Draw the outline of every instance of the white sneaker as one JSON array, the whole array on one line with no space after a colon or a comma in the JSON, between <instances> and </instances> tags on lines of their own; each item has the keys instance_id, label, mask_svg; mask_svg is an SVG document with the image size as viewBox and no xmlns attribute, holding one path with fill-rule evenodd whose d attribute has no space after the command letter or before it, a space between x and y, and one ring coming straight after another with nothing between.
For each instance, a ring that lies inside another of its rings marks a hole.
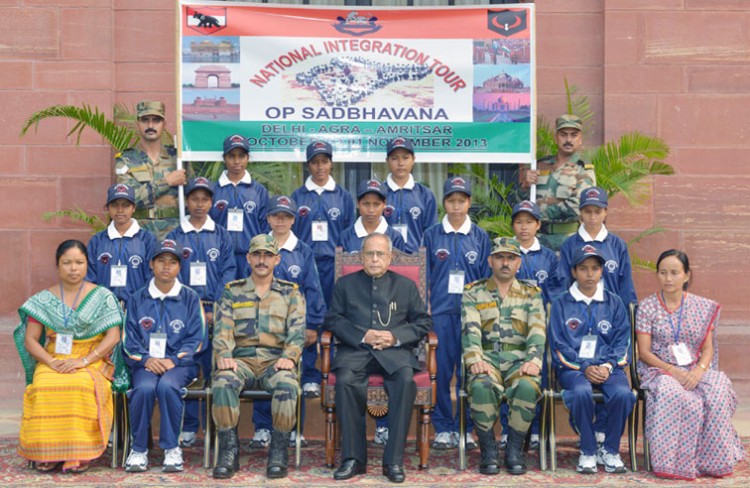
<instances>
[{"instance_id":1,"label":"white sneaker","mask_svg":"<svg viewBox=\"0 0 750 488\"><path fill-rule=\"evenodd\" d=\"M389 437L389 431L388 427L377 427L375 432L374 441L374 445L384 446L386 445Z\"/></svg>"},{"instance_id":2,"label":"white sneaker","mask_svg":"<svg viewBox=\"0 0 750 488\"><path fill-rule=\"evenodd\" d=\"M309 382L304 384L302 388L304 397L307 398L319 398L321 395L321 389L319 383Z\"/></svg>"},{"instance_id":3,"label":"white sneaker","mask_svg":"<svg viewBox=\"0 0 750 488\"><path fill-rule=\"evenodd\" d=\"M181 433L180 438L180 446L184 448L192 447L195 443L197 437L196 432L188 432L186 431Z\"/></svg>"},{"instance_id":4,"label":"white sneaker","mask_svg":"<svg viewBox=\"0 0 750 488\"><path fill-rule=\"evenodd\" d=\"M263 448L268 447L270 443L271 435L270 430L266 429L258 429L255 433L252 439L250 444L250 448L255 449Z\"/></svg>"},{"instance_id":5,"label":"white sneaker","mask_svg":"<svg viewBox=\"0 0 750 488\"><path fill-rule=\"evenodd\" d=\"M598 446L599 448L603 444L606 438L606 436L604 432L595 432L595 439Z\"/></svg>"},{"instance_id":6,"label":"white sneaker","mask_svg":"<svg viewBox=\"0 0 750 488\"><path fill-rule=\"evenodd\" d=\"M533 434L530 436L529 443L529 450L537 450L539 449L539 445L540 439L538 434Z\"/></svg>"},{"instance_id":7,"label":"white sneaker","mask_svg":"<svg viewBox=\"0 0 750 488\"><path fill-rule=\"evenodd\" d=\"M292 430L290 436L289 447L291 448L295 448L296 446L296 430ZM303 435L300 436L300 441L301 447L307 447L308 443Z\"/></svg>"},{"instance_id":8,"label":"white sneaker","mask_svg":"<svg viewBox=\"0 0 750 488\"><path fill-rule=\"evenodd\" d=\"M576 467L576 472L584 474L597 474L596 455L584 455L582 452L579 457L578 463Z\"/></svg>"},{"instance_id":9,"label":"white sneaker","mask_svg":"<svg viewBox=\"0 0 750 488\"><path fill-rule=\"evenodd\" d=\"M597 452L596 460L597 464L601 464L604 465L605 472L610 473L625 473L626 469L619 453L614 454L610 453L604 448L600 448Z\"/></svg>"},{"instance_id":10,"label":"white sneaker","mask_svg":"<svg viewBox=\"0 0 750 488\"><path fill-rule=\"evenodd\" d=\"M179 472L183 471L183 462L182 451L179 446L174 448L164 450L164 454L165 452L162 472Z\"/></svg>"},{"instance_id":11,"label":"white sneaker","mask_svg":"<svg viewBox=\"0 0 750 488\"><path fill-rule=\"evenodd\" d=\"M125 472L145 472L148 468L148 451L143 452L139 452L131 450L126 461Z\"/></svg>"},{"instance_id":12,"label":"white sneaker","mask_svg":"<svg viewBox=\"0 0 750 488\"><path fill-rule=\"evenodd\" d=\"M446 450L455 447L453 438L451 432L441 432L436 434L432 444L432 448L440 450Z\"/></svg>"},{"instance_id":13,"label":"white sneaker","mask_svg":"<svg viewBox=\"0 0 750 488\"><path fill-rule=\"evenodd\" d=\"M499 449L504 450L506 449L507 445L508 435L506 434L501 434L499 443L498 445Z\"/></svg>"},{"instance_id":14,"label":"white sneaker","mask_svg":"<svg viewBox=\"0 0 750 488\"><path fill-rule=\"evenodd\" d=\"M468 451L475 449L478 447L476 442L474 438L473 437L472 433L468 432L467 432L465 436L465 450Z\"/></svg>"}]
</instances>

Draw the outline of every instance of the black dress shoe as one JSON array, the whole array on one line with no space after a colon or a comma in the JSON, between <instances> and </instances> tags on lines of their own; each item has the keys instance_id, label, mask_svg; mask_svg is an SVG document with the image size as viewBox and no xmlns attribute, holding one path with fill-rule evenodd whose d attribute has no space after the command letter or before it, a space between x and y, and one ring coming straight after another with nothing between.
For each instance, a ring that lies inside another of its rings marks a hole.
<instances>
[{"instance_id":1,"label":"black dress shoe","mask_svg":"<svg viewBox=\"0 0 750 488\"><path fill-rule=\"evenodd\" d=\"M388 478L389 481L396 483L403 483L405 480L405 475L403 467L399 465L383 465L383 475Z\"/></svg>"},{"instance_id":2,"label":"black dress shoe","mask_svg":"<svg viewBox=\"0 0 750 488\"><path fill-rule=\"evenodd\" d=\"M351 478L357 475L366 473L366 465L361 463L355 459L348 459L343 461L340 467L335 471L333 476L335 480L346 480Z\"/></svg>"}]
</instances>

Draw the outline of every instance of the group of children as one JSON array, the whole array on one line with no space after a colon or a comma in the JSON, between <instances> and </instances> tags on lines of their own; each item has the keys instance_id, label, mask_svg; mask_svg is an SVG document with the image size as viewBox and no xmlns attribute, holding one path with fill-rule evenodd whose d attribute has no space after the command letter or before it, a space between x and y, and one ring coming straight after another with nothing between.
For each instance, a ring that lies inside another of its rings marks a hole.
<instances>
[{"instance_id":1,"label":"group of children","mask_svg":"<svg viewBox=\"0 0 750 488\"><path fill-rule=\"evenodd\" d=\"M182 421L182 398L176 393L196 377L199 367L207 378L211 371L211 341L209 335L213 307L228 282L249 275L246 254L252 236L271 232L281 248L281 263L274 270L276 277L298 283L306 298L307 326L302 373L303 394L308 398L320 396L320 372L316 369L318 336L333 290L335 248L341 245L346 252L359 252L363 237L374 232L388 234L396 248L409 254L426 247L430 310L440 346L437 350L437 400L432 419L436 434L432 447L446 449L458 446L458 409L452 405L450 386L455 376L457 389L461 384L461 298L466 284L489 276L490 237L469 216L472 193L470 181L459 176L448 178L443 189L444 218L438 223L436 199L431 190L414 180L415 148L411 139L398 137L388 142L386 156L390 172L385 182L369 179L358 184L356 202L359 217L355 219L355 199L332 178L333 148L325 141L315 141L306 148L306 163L310 176L292 195L270 198L265 187L253 179L247 170L250 148L247 139L235 134L224 140L224 171L216 183L201 177L190 180L186 188L187 215L161 244L132 217L136 207L133 189L121 183L110 187L106 205L111 221L109 227L92 238L88 248L92 263L87 280L109 287L127 307L125 351L134 379L130 409L134 440L127 471L147 470L146 439L155 397L166 415L162 415L159 444L165 451L164 471L182 470L181 447L193 445L200 425L197 403L188 401ZM563 386L581 394L570 403L572 423L581 436L580 472L595 472L598 460L610 471L623 429L618 428L627 404L615 411L599 407L594 415L586 405L583 381L605 384L612 377L616 389L622 386L621 366L629 360L620 328L625 304L636 303L629 258L623 241L606 230L607 194L595 186L581 194L581 228L562 245L560 256L539 244L540 214L536 204L525 200L513 206L512 225L523 254L518 278L533 281L541 290L545 304L554 303L548 337ZM252 447L268 446L271 427L270 402L255 402L253 420L256 428ZM388 441L387 418L378 420L375 442L382 445ZM584 365L603 365L602 373L591 380ZM537 420L532 426L531 447L538 443L539 432ZM476 447L469 422L465 441L468 448ZM160 364L171 357L171 369ZM595 347L592 356L587 356L592 340ZM507 413L502 418L505 432Z\"/></svg>"}]
</instances>

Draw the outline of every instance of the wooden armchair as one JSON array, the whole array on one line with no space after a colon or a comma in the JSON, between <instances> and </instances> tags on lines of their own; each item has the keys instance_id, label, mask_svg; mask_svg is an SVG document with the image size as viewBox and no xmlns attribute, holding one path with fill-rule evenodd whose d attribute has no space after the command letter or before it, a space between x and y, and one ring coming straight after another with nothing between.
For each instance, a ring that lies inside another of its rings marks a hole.
<instances>
[{"instance_id":1,"label":"wooden armchair","mask_svg":"<svg viewBox=\"0 0 750 488\"><path fill-rule=\"evenodd\" d=\"M414 406L417 410L417 448L420 458L419 469L426 469L429 456L429 430L431 422L431 413L436 401L436 366L435 350L437 346L437 337L433 332L429 332L419 349L419 362L423 370L414 374L417 390ZM330 371L331 363L332 334L326 330L321 336L321 362L322 382L321 402L325 415L325 445L326 457L325 466L334 467L335 442L338 438L338 430L336 426L335 387L336 375ZM417 254L409 255L394 249L390 270L412 279L416 283L422 298L426 301L427 286L426 281L426 251L421 247ZM376 418L384 417L387 413L388 398L384 388L382 375L372 374L369 378L367 397L367 409L369 414ZM344 253L341 248L337 248L335 260L335 279L363 269L359 254Z\"/></svg>"}]
</instances>

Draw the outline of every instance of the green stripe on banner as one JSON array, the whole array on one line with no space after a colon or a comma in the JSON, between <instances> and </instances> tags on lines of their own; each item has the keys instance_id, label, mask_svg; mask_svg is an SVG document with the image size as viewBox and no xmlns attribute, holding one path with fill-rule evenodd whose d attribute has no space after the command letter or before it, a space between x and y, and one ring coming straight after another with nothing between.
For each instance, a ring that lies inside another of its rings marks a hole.
<instances>
[{"instance_id":1,"label":"green stripe on banner","mask_svg":"<svg viewBox=\"0 0 750 488\"><path fill-rule=\"evenodd\" d=\"M254 151L275 152L282 153L294 148L304 148L314 140L322 139L331 143L336 151L355 151L383 152L388 140L398 136L411 137L420 152L433 153L446 152L526 154L530 152L529 138L530 126L529 122L461 123L408 123L388 124L380 122L366 122L354 124L347 122L301 122L215 121L183 121L183 151L196 152L221 151L223 139L232 134L240 134L248 138Z\"/></svg>"}]
</instances>

